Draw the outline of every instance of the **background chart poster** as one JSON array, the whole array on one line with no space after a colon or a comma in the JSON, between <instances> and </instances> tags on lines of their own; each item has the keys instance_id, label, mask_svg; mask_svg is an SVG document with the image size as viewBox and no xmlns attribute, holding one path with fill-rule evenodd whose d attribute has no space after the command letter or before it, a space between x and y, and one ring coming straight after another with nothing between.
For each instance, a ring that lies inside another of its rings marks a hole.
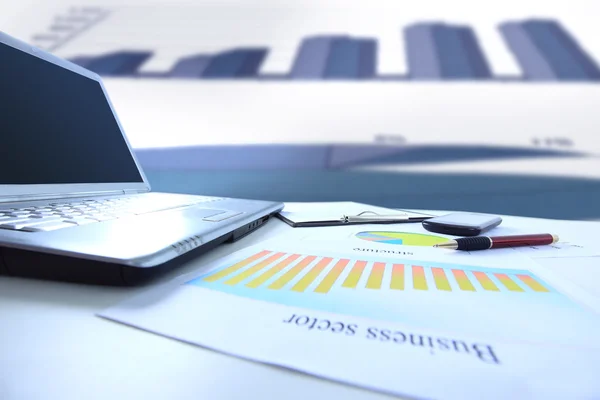
<instances>
[{"instance_id":1,"label":"background chart poster","mask_svg":"<svg viewBox=\"0 0 600 400\"><path fill-rule=\"evenodd\" d=\"M600 101L600 35L596 15L600 15L600 3L594 0L550 1L544 0L483 2L474 0L435 1L345 0L220 0L153 0L79 0L0 0L0 21L2 31L96 72L102 77L127 134L154 189L160 191L283 201L316 201L349 200L389 207L462 210L568 219L600 219L600 179L597 105Z\"/></svg>"}]
</instances>

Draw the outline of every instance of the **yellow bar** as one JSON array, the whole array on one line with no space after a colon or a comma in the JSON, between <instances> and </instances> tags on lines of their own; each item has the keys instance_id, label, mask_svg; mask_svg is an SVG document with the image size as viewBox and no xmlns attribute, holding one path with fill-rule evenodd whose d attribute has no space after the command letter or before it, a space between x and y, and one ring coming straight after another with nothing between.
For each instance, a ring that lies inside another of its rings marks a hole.
<instances>
[{"instance_id":1,"label":"yellow bar","mask_svg":"<svg viewBox=\"0 0 600 400\"><path fill-rule=\"evenodd\" d=\"M507 289L511 291L524 292L524 289L522 288L505 274L499 273L495 273L496 278L500 280L500 281Z\"/></svg>"},{"instance_id":2,"label":"yellow bar","mask_svg":"<svg viewBox=\"0 0 600 400\"><path fill-rule=\"evenodd\" d=\"M372 289L380 289L385 269L385 263L379 262L375 262L372 269L365 288Z\"/></svg>"},{"instance_id":3,"label":"yellow bar","mask_svg":"<svg viewBox=\"0 0 600 400\"><path fill-rule=\"evenodd\" d=\"M414 266L412 267L413 279L413 285L414 289L421 290L428 290L428 286L426 280L423 267L419 266Z\"/></svg>"},{"instance_id":4,"label":"yellow bar","mask_svg":"<svg viewBox=\"0 0 600 400\"><path fill-rule=\"evenodd\" d=\"M464 270L462 270L452 269L452 272L458 284L460 289L464 291L476 291L475 287L474 287L466 274Z\"/></svg>"},{"instance_id":5,"label":"yellow bar","mask_svg":"<svg viewBox=\"0 0 600 400\"><path fill-rule=\"evenodd\" d=\"M262 274L245 285L250 288L256 288L258 287L282 270L301 256L298 254L293 254L282 261Z\"/></svg>"},{"instance_id":6,"label":"yellow bar","mask_svg":"<svg viewBox=\"0 0 600 400\"><path fill-rule=\"evenodd\" d=\"M390 285L390 289L399 290L404 290L404 265L402 264L394 264L393 267L392 272L392 276Z\"/></svg>"},{"instance_id":7,"label":"yellow bar","mask_svg":"<svg viewBox=\"0 0 600 400\"><path fill-rule=\"evenodd\" d=\"M285 255L285 253L280 252L275 254L253 266L224 282L222 283L229 285L235 285L248 278L267 266L270 265L278 259Z\"/></svg>"},{"instance_id":8,"label":"yellow bar","mask_svg":"<svg viewBox=\"0 0 600 400\"><path fill-rule=\"evenodd\" d=\"M532 277L528 275L516 275L518 278L533 290L537 292L549 292L549 290L538 282Z\"/></svg>"},{"instance_id":9,"label":"yellow bar","mask_svg":"<svg viewBox=\"0 0 600 400\"><path fill-rule=\"evenodd\" d=\"M366 261L356 261L354 266L342 285L342 287L351 288L356 288L357 284L359 281L366 265Z\"/></svg>"},{"instance_id":10,"label":"yellow bar","mask_svg":"<svg viewBox=\"0 0 600 400\"><path fill-rule=\"evenodd\" d=\"M340 259L336 264L316 288L314 291L320 293L325 293L329 292L329 291L345 268L350 261L347 259Z\"/></svg>"},{"instance_id":11,"label":"yellow bar","mask_svg":"<svg viewBox=\"0 0 600 400\"><path fill-rule=\"evenodd\" d=\"M282 288L297 275L308 265L317 258L314 256L307 256L296 265L279 278L269 285L268 288L277 290Z\"/></svg>"},{"instance_id":12,"label":"yellow bar","mask_svg":"<svg viewBox=\"0 0 600 400\"><path fill-rule=\"evenodd\" d=\"M318 276L322 271L333 259L329 257L325 257L320 261L306 274L293 286L291 290L299 292L303 292Z\"/></svg>"},{"instance_id":13,"label":"yellow bar","mask_svg":"<svg viewBox=\"0 0 600 400\"><path fill-rule=\"evenodd\" d=\"M221 270L213 274L203 278L204 281L213 282L218 280L226 276L235 272L249 264L261 258L266 255L272 253L266 250L252 256L229 267Z\"/></svg>"},{"instance_id":14,"label":"yellow bar","mask_svg":"<svg viewBox=\"0 0 600 400\"><path fill-rule=\"evenodd\" d=\"M451 291L452 291L451 287L448 281L443 269L441 268L432 268L432 271L435 283L438 290Z\"/></svg>"},{"instance_id":15,"label":"yellow bar","mask_svg":"<svg viewBox=\"0 0 600 400\"><path fill-rule=\"evenodd\" d=\"M499 291L499 289L487 275L486 273L478 271L473 271L473 273L476 278L485 290L492 291Z\"/></svg>"}]
</instances>

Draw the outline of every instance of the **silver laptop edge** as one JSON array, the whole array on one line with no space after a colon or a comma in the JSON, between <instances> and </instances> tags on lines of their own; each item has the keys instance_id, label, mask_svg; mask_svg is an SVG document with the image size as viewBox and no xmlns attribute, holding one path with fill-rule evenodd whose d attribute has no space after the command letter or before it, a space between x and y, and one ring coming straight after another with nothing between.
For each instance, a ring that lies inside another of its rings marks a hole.
<instances>
[{"instance_id":1,"label":"silver laptop edge","mask_svg":"<svg viewBox=\"0 0 600 400\"><path fill-rule=\"evenodd\" d=\"M150 191L150 185L127 138L102 81L99 75L66 60L61 59L51 54L16 39L0 31L0 42L14 48L89 78L99 83L105 98L110 108L115 120L143 181L144 182L110 183L78 184L46 184L24 185L6 185L0 184L0 202L16 202L21 201L90 196L109 195L133 193L141 193Z\"/></svg>"},{"instance_id":2,"label":"silver laptop edge","mask_svg":"<svg viewBox=\"0 0 600 400\"><path fill-rule=\"evenodd\" d=\"M178 209L157 212L139 216L144 225L120 223L124 220L107 221L49 232L30 233L0 230L4 260L8 266L6 255L10 249L56 255L133 267L138 270L159 265L176 258L206 244L241 237L262 225L270 216L283 208L283 203L256 200L220 199L216 202ZM0 43L46 61L99 83L106 101L134 162L142 182L71 184L0 184L0 204L37 202L46 200L85 197L115 196L150 192L150 185L125 133L100 77L94 73L0 32ZM233 216L221 222L207 223L197 212L207 209L233 211ZM150 221L165 228L159 239L152 236L157 231L144 229ZM71 229L78 230L76 235L69 233Z\"/></svg>"}]
</instances>

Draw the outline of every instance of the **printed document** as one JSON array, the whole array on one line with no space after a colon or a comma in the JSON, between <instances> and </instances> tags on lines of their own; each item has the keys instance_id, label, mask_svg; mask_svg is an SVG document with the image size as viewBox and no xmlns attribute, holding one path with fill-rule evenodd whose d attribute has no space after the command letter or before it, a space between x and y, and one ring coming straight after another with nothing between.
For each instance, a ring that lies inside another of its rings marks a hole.
<instances>
[{"instance_id":1,"label":"printed document","mask_svg":"<svg viewBox=\"0 0 600 400\"><path fill-rule=\"evenodd\" d=\"M450 399L592 397L600 392L596 369L600 362L600 346L597 340L600 324L594 297L587 298L564 282L542 270L530 259L516 252L499 257L475 257L468 254L457 254L453 257L440 256L434 249L406 245L394 250L366 242L362 245L278 241L265 242L242 250L209 265L197 274L151 290L102 312L100 316L166 336L256 361L287 367L307 373L380 391L417 397Z\"/></svg>"}]
</instances>

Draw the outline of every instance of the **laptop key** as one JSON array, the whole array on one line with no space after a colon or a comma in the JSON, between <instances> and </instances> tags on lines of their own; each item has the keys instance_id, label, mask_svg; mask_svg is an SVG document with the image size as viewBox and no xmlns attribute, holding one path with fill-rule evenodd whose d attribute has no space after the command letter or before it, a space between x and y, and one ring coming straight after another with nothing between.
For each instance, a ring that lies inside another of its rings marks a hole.
<instances>
[{"instance_id":1,"label":"laptop key","mask_svg":"<svg viewBox=\"0 0 600 400\"><path fill-rule=\"evenodd\" d=\"M19 230L29 226L33 226L38 224L43 223L50 221L57 220L56 218L53 218L49 219L39 219L36 221L35 219L31 219L13 222L11 223L6 223L6 221L2 221L0 227L4 229Z\"/></svg>"},{"instance_id":2,"label":"laptop key","mask_svg":"<svg viewBox=\"0 0 600 400\"><path fill-rule=\"evenodd\" d=\"M24 221L28 221L32 219L33 218L27 217L7 217L9 218L4 218L0 219L0 224L7 224L20 222Z\"/></svg>"},{"instance_id":3,"label":"laptop key","mask_svg":"<svg viewBox=\"0 0 600 400\"><path fill-rule=\"evenodd\" d=\"M34 232L51 231L64 228L72 227L78 225L71 223L66 223L61 220L53 220L55 221L50 221L25 227L20 230L28 232Z\"/></svg>"},{"instance_id":4,"label":"laptop key","mask_svg":"<svg viewBox=\"0 0 600 400\"><path fill-rule=\"evenodd\" d=\"M97 222L99 221L91 219L85 218L73 218L69 219L64 219L63 222L68 223L74 225L83 225Z\"/></svg>"}]
</instances>

